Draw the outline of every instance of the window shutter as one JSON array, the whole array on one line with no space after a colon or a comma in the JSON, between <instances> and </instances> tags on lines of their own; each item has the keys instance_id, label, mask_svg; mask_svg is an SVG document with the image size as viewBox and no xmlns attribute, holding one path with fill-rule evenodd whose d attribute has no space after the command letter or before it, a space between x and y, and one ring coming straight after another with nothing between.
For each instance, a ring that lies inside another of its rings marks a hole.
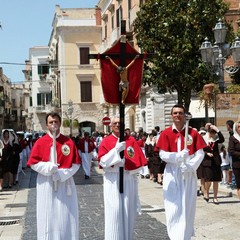
<instances>
[{"instance_id":1,"label":"window shutter","mask_svg":"<svg viewBox=\"0 0 240 240\"><path fill-rule=\"evenodd\" d=\"M92 102L92 83L89 81L82 81L81 84L81 102Z\"/></svg>"},{"instance_id":2,"label":"window shutter","mask_svg":"<svg viewBox=\"0 0 240 240\"><path fill-rule=\"evenodd\" d=\"M87 47L81 47L80 50L80 64L89 64L89 60L88 56L89 52L89 48Z\"/></svg>"},{"instance_id":3,"label":"window shutter","mask_svg":"<svg viewBox=\"0 0 240 240\"><path fill-rule=\"evenodd\" d=\"M29 100L29 105L32 106L32 97L30 97Z\"/></svg>"},{"instance_id":4,"label":"window shutter","mask_svg":"<svg viewBox=\"0 0 240 240\"><path fill-rule=\"evenodd\" d=\"M40 106L42 102L42 98L41 93L37 93L37 105Z\"/></svg>"},{"instance_id":5,"label":"window shutter","mask_svg":"<svg viewBox=\"0 0 240 240\"><path fill-rule=\"evenodd\" d=\"M42 73L42 66L40 65L38 65L38 74L41 75Z\"/></svg>"}]
</instances>

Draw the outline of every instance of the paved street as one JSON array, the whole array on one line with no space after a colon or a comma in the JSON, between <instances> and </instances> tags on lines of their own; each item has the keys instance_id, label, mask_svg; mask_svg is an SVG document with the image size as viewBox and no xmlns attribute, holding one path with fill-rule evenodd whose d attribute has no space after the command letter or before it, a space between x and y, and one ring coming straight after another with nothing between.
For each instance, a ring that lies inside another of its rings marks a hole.
<instances>
[{"instance_id":1,"label":"paved street","mask_svg":"<svg viewBox=\"0 0 240 240\"><path fill-rule=\"evenodd\" d=\"M21 174L20 185L14 189L8 190L0 193L0 224L0 240L36 240L36 217L35 213L36 205L36 192L35 187L36 177L36 173L26 168L25 175ZM221 186L219 193L219 205L214 205L211 198L208 204L200 197L198 197L196 219L195 227L196 231L196 236L192 240L235 240L240 239L239 229L240 211L239 206L240 202L235 195L232 197L228 197L229 190L225 187ZM91 179L87 180L84 179L82 169L75 176L75 180L77 187L79 201L80 229L80 239L104 240L104 218L102 178L102 172L96 167L93 171ZM144 240L148 239L152 240L165 239L169 239L167 235L165 223L165 214L163 205L162 188L160 185L152 182L148 179L139 179L139 193L142 206L142 214L138 216L134 236L134 240ZM3 223L9 223L4 225Z\"/></svg>"},{"instance_id":2,"label":"paved street","mask_svg":"<svg viewBox=\"0 0 240 240\"><path fill-rule=\"evenodd\" d=\"M86 180L84 179L84 175L81 169L75 176L75 182L77 186L78 198L79 202L80 228L80 239L90 240L104 240L104 212L103 199L102 174L94 170L90 179ZM166 229L165 225L158 221L153 217L146 213L149 211L162 211L163 213L163 208L159 209L155 209L151 206L145 203L142 207L143 211L141 215L138 216L137 220L137 224L135 229L134 240L141 240L169 239L167 235ZM25 227L23 233L22 240L36 240L36 226L35 211L36 191L35 187L36 177L36 173L31 171L30 188L28 199L28 204L26 212Z\"/></svg>"}]
</instances>

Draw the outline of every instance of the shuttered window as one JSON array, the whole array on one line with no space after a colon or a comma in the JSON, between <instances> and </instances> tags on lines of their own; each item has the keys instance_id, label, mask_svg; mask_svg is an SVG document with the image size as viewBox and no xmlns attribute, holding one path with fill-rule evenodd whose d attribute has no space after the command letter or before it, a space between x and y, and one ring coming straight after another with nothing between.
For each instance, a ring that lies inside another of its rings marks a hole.
<instances>
[{"instance_id":1,"label":"shuttered window","mask_svg":"<svg viewBox=\"0 0 240 240\"><path fill-rule=\"evenodd\" d=\"M52 99L52 92L48 93L37 93L37 105L39 106L47 104L50 104Z\"/></svg>"},{"instance_id":2,"label":"shuttered window","mask_svg":"<svg viewBox=\"0 0 240 240\"><path fill-rule=\"evenodd\" d=\"M79 48L80 54L80 64L88 64L90 63L89 60L88 56L89 52L89 48L87 47L81 47Z\"/></svg>"},{"instance_id":3,"label":"shuttered window","mask_svg":"<svg viewBox=\"0 0 240 240\"><path fill-rule=\"evenodd\" d=\"M92 85L91 81L82 81L81 83L80 81L81 93L81 102L92 102Z\"/></svg>"}]
</instances>

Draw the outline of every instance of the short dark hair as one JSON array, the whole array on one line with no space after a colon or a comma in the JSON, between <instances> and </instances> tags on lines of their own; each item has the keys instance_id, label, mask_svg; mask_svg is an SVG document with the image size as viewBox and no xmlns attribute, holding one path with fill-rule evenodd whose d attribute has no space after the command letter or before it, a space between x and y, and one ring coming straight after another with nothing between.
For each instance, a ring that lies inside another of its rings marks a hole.
<instances>
[{"instance_id":1,"label":"short dark hair","mask_svg":"<svg viewBox=\"0 0 240 240\"><path fill-rule=\"evenodd\" d=\"M156 129L159 133L160 130L160 127L159 126L155 126L155 131Z\"/></svg>"},{"instance_id":2,"label":"short dark hair","mask_svg":"<svg viewBox=\"0 0 240 240\"><path fill-rule=\"evenodd\" d=\"M232 120L227 120L226 123L231 129L233 129L234 121Z\"/></svg>"},{"instance_id":3,"label":"short dark hair","mask_svg":"<svg viewBox=\"0 0 240 240\"><path fill-rule=\"evenodd\" d=\"M48 117L50 116L53 117L57 117L59 120L61 124L61 116L56 112L50 112L48 113L47 114L45 120L47 125L48 121Z\"/></svg>"},{"instance_id":4,"label":"short dark hair","mask_svg":"<svg viewBox=\"0 0 240 240\"><path fill-rule=\"evenodd\" d=\"M186 111L184 106L181 104L176 104L172 107L171 112L171 116L173 112L173 108L180 108L184 110L184 114L185 112Z\"/></svg>"}]
</instances>

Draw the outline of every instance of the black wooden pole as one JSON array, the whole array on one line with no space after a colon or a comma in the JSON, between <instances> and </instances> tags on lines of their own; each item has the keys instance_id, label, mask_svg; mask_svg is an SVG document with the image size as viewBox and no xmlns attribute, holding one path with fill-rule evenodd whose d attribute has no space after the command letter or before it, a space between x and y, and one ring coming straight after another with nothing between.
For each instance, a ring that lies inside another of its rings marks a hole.
<instances>
[{"instance_id":1,"label":"black wooden pole","mask_svg":"<svg viewBox=\"0 0 240 240\"><path fill-rule=\"evenodd\" d=\"M120 49L120 65L121 67L125 67L126 65L126 22L127 21L123 20L121 22L121 30ZM125 121L125 106L126 105L122 104L122 89L120 89L119 92L119 104L120 122L120 137L119 141L121 142L124 141L124 137ZM120 167L119 172L119 189L120 193L123 193L124 189L124 167ZM120 157L123 158L124 156L124 152L123 150L120 154Z\"/></svg>"}]
</instances>

